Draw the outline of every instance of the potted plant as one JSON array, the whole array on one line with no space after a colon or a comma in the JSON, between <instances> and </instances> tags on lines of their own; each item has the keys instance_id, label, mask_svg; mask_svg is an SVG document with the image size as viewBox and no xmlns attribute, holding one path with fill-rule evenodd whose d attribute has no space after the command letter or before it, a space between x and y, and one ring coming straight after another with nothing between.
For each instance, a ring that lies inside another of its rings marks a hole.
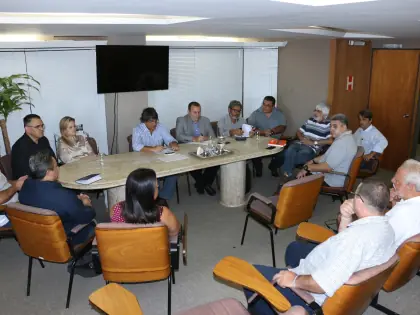
<instances>
[{"instance_id":1,"label":"potted plant","mask_svg":"<svg viewBox=\"0 0 420 315\"><path fill-rule=\"evenodd\" d=\"M6 154L11 154L11 149L7 129L7 119L10 114L15 111L21 110L23 105L34 106L31 101L29 91L29 87L39 91L40 83L31 76L26 74L16 74L8 77L0 77L0 116L3 116L0 120L0 126L2 133Z\"/></svg>"}]
</instances>

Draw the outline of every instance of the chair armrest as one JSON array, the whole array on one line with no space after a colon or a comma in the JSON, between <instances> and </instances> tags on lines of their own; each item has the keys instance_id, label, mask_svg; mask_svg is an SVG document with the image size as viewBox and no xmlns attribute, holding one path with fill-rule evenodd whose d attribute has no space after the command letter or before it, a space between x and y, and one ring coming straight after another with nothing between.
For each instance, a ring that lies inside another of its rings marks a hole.
<instances>
[{"instance_id":1,"label":"chair armrest","mask_svg":"<svg viewBox=\"0 0 420 315\"><path fill-rule=\"evenodd\" d=\"M86 224L80 224L74 227L70 232L69 237L71 237L75 235L85 228L85 227L89 225L93 222L94 222L96 226L96 222L97 221L93 220L92 221Z\"/></svg>"},{"instance_id":2,"label":"chair armrest","mask_svg":"<svg viewBox=\"0 0 420 315\"><path fill-rule=\"evenodd\" d=\"M329 238L335 235L335 233L329 229L323 227L312 223L302 222L304 223L299 224L297 231L297 236L302 239L315 243L321 243L328 239Z\"/></svg>"},{"instance_id":3,"label":"chair armrest","mask_svg":"<svg viewBox=\"0 0 420 315\"><path fill-rule=\"evenodd\" d=\"M0 205L0 212L5 212L5 211L7 207L6 205Z\"/></svg>"},{"instance_id":4,"label":"chair armrest","mask_svg":"<svg viewBox=\"0 0 420 315\"><path fill-rule=\"evenodd\" d=\"M332 170L333 171L327 172L326 173L332 174L339 175L347 177L351 176L350 175L346 173L341 172L337 172Z\"/></svg>"},{"instance_id":5,"label":"chair armrest","mask_svg":"<svg viewBox=\"0 0 420 315\"><path fill-rule=\"evenodd\" d=\"M249 196L247 204L250 205L254 200L258 200L268 205L272 204L272 201L268 198L258 193L253 193Z\"/></svg>"}]
</instances>

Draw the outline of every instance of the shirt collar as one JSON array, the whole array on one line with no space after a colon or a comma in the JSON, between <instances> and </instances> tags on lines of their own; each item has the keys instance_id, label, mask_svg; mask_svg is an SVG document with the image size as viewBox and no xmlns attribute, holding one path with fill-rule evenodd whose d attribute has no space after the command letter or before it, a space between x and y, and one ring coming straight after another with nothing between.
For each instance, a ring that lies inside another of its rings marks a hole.
<instances>
[{"instance_id":1,"label":"shirt collar","mask_svg":"<svg viewBox=\"0 0 420 315\"><path fill-rule=\"evenodd\" d=\"M341 138L352 134L352 132L353 131L349 130L344 132L337 138L336 139L336 140Z\"/></svg>"},{"instance_id":2,"label":"shirt collar","mask_svg":"<svg viewBox=\"0 0 420 315\"><path fill-rule=\"evenodd\" d=\"M372 124L365 130L362 129L362 132L368 132L372 130L373 129L373 125Z\"/></svg>"},{"instance_id":3,"label":"shirt collar","mask_svg":"<svg viewBox=\"0 0 420 315\"><path fill-rule=\"evenodd\" d=\"M370 224L377 222L387 222L388 220L389 219L385 216L370 216L368 217L362 218L355 221L349 224L348 227L353 226L363 225Z\"/></svg>"},{"instance_id":4,"label":"shirt collar","mask_svg":"<svg viewBox=\"0 0 420 315\"><path fill-rule=\"evenodd\" d=\"M416 196L418 197L414 197L409 199L403 200L403 199L396 203L399 204L415 203L419 202L420 204L420 196Z\"/></svg>"}]
</instances>

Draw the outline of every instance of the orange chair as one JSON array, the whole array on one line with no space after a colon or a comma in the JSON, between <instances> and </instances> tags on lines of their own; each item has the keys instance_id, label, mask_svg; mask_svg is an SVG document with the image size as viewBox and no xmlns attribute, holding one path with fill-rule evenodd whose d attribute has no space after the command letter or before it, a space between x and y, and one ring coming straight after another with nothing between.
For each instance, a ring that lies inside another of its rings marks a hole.
<instances>
[{"instance_id":1,"label":"orange chair","mask_svg":"<svg viewBox=\"0 0 420 315\"><path fill-rule=\"evenodd\" d=\"M338 187L322 186L321 190L321 194L332 196L334 202L337 197L343 204L343 197L348 200L348 195L353 189L357 176L359 172L361 163L363 158L364 151L363 147L359 146L356 154L349 168L348 173L344 173L332 171L329 173L338 175L345 176L345 181L343 187Z\"/></svg>"},{"instance_id":2,"label":"orange chair","mask_svg":"<svg viewBox=\"0 0 420 315\"><path fill-rule=\"evenodd\" d=\"M317 202L321 186L323 182L323 175L319 174L304 177L296 180L290 181L283 186L279 194L268 198L256 193L250 195L246 208L248 213L246 217L241 242L243 246L249 216L269 230L270 234L273 266L276 267L274 248L273 227L276 231L279 229L285 229L310 219Z\"/></svg>"},{"instance_id":3,"label":"orange chair","mask_svg":"<svg viewBox=\"0 0 420 315\"><path fill-rule=\"evenodd\" d=\"M148 224L108 223L102 223L97 225L96 230L96 240L104 279L107 283L111 282L124 283L135 283L157 281L167 279L168 283L168 314L171 314L171 279L174 275L174 270L171 266L171 254L167 229L162 223Z\"/></svg>"},{"instance_id":4,"label":"orange chair","mask_svg":"<svg viewBox=\"0 0 420 315\"><path fill-rule=\"evenodd\" d=\"M312 295L305 291L294 289L293 290L300 298L318 314L333 315L361 315L368 307L374 297L379 291L395 267L398 262L398 256L395 254L389 261L381 265L363 270L355 273L332 297L329 297L321 307L315 301ZM256 292L247 302L252 305L252 301L261 296L277 311L284 312L290 309L290 302L266 279L251 265L245 261L235 257L229 256L222 259L215 267L213 271L216 276L224 280L244 287Z\"/></svg>"},{"instance_id":5,"label":"orange chair","mask_svg":"<svg viewBox=\"0 0 420 315\"><path fill-rule=\"evenodd\" d=\"M127 315L142 315L143 312L135 295L123 287L117 284L111 283L97 290L90 295L89 300L94 307L109 315L118 315L122 314ZM176 313L176 315L250 315L240 302L231 298L223 299L198 306L188 310ZM301 307L294 307L282 314L287 315L307 315L307 312Z\"/></svg>"},{"instance_id":6,"label":"orange chair","mask_svg":"<svg viewBox=\"0 0 420 315\"><path fill-rule=\"evenodd\" d=\"M22 250L29 258L27 286L27 296L30 296L30 291L32 268L32 259L38 259L41 263L42 268L43 266L42 261L57 263L71 263L69 284L66 304L66 308L69 307L71 295L74 273L77 261L86 253L91 249L92 245L93 236L84 243L76 246L72 246L71 238L88 225L81 225L74 228L71 235L67 236L64 230L62 222L56 212L49 210L27 206L16 203L12 203L7 206L6 212L12 224L18 243Z\"/></svg>"},{"instance_id":7,"label":"orange chair","mask_svg":"<svg viewBox=\"0 0 420 315\"><path fill-rule=\"evenodd\" d=\"M364 179L372 176L376 174L383 159L383 154L379 154L379 156L377 156L373 159L370 162L369 169L360 169L358 174L357 177L360 178Z\"/></svg>"}]
</instances>

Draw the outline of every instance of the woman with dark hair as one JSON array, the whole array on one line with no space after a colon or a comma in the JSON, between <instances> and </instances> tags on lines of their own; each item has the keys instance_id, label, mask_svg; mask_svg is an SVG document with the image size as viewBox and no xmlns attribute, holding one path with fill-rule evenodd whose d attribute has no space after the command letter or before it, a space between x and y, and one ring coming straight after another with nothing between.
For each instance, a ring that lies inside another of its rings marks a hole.
<instances>
[{"instance_id":1,"label":"woman with dark hair","mask_svg":"<svg viewBox=\"0 0 420 315\"><path fill-rule=\"evenodd\" d=\"M180 229L180 224L175 216L167 207L158 205L156 201L158 194L158 183L155 171L151 169L139 168L129 174L126 183L126 200L118 203L114 205L111 217L112 222L138 223L143 224L160 222L167 226L169 232L169 236L173 236L178 234Z\"/></svg>"}]
</instances>

